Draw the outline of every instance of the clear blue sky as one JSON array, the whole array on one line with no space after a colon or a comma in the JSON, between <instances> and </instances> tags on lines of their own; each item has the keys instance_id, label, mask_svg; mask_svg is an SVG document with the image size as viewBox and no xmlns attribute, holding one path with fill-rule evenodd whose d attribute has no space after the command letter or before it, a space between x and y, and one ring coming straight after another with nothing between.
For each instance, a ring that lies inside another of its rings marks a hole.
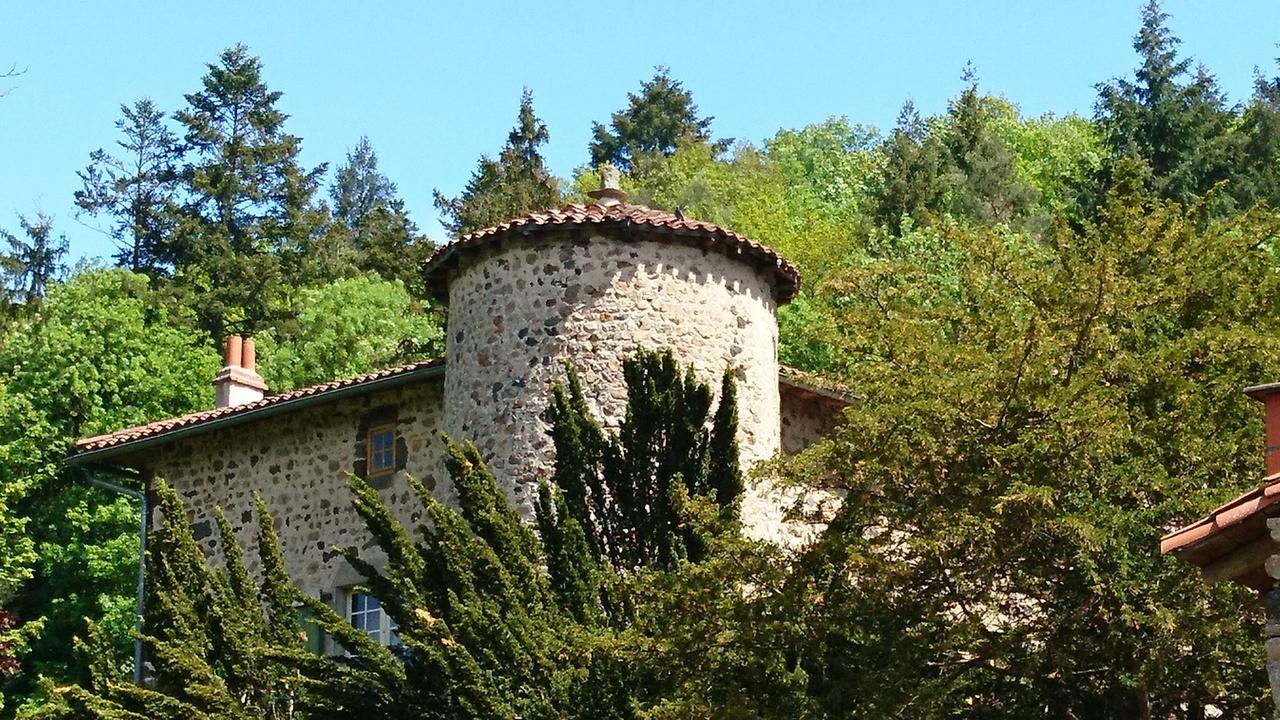
<instances>
[{"instance_id":1,"label":"clear blue sky","mask_svg":"<svg viewBox=\"0 0 1280 720\"><path fill-rule=\"evenodd\" d=\"M529 86L552 135L546 155L554 172L565 177L585 161L591 123L624 106L625 95L663 63L690 89L718 135L754 141L837 114L882 128L891 126L903 101L911 97L923 113L939 112L961 87L960 70L972 59L985 89L1008 96L1027 114L1092 113L1095 83L1130 72L1136 63L1130 41L1138 27L1141 0L893 2L606 2L216 2L6 2L0 13L0 64L27 68L0 103L0 227L17 231L16 213L43 209L70 238L73 257L110 254L110 241L76 222L71 197L91 150L113 144L119 105L147 95L169 112L179 107L221 49L241 41L263 59L267 84L282 92L289 130L304 138L304 161L337 163L362 134L368 135L420 226L436 240L444 237L430 200L433 187L455 195L482 154L496 152L514 121L521 87ZM1182 49L1214 71L1233 102L1248 99L1255 65L1274 75L1280 31L1280 4L1274 0L1166 0Z\"/></svg>"}]
</instances>

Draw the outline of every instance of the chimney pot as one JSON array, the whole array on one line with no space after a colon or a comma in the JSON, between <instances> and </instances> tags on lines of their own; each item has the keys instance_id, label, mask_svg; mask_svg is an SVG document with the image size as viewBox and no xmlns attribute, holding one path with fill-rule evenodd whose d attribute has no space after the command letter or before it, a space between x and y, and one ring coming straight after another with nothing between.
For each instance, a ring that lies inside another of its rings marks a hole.
<instances>
[{"instance_id":1,"label":"chimney pot","mask_svg":"<svg viewBox=\"0 0 1280 720\"><path fill-rule=\"evenodd\" d=\"M251 338L245 338L242 343L241 358L240 365L245 369L251 371L256 371L256 352L255 341Z\"/></svg>"},{"instance_id":2,"label":"chimney pot","mask_svg":"<svg viewBox=\"0 0 1280 720\"><path fill-rule=\"evenodd\" d=\"M258 401L264 399L267 388L264 379L255 371L256 357L254 341L237 335L231 335L227 337L225 349L225 365L213 380L216 393L216 408L222 408L235 406Z\"/></svg>"},{"instance_id":3,"label":"chimney pot","mask_svg":"<svg viewBox=\"0 0 1280 720\"><path fill-rule=\"evenodd\" d=\"M1244 394L1263 403L1265 414L1265 472L1267 477L1280 473L1280 382L1246 388Z\"/></svg>"},{"instance_id":4,"label":"chimney pot","mask_svg":"<svg viewBox=\"0 0 1280 720\"><path fill-rule=\"evenodd\" d=\"M227 337L225 345L224 364L225 367L239 367L241 364L242 348L242 337L234 334Z\"/></svg>"}]
</instances>

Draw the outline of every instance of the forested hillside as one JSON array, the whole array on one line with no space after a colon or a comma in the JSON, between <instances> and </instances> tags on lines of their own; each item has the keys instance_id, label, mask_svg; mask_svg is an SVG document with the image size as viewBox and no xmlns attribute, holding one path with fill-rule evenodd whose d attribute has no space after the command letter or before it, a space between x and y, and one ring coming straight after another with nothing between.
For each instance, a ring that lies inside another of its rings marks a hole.
<instances>
[{"instance_id":1,"label":"forested hillside","mask_svg":"<svg viewBox=\"0 0 1280 720\"><path fill-rule=\"evenodd\" d=\"M1262 418L1239 389L1280 377L1280 64L1261 57L1252 98L1228 101L1213 74L1182 53L1168 19L1152 1L1133 40L1140 64L1099 80L1094 115L1023 116L1015 99L989 94L974 67L944 114L924 117L906 102L895 127L881 130L838 116L762 138L724 138L670 69L617 90L623 106L597 122L573 177L554 178L539 152L553 131L537 115L532 91L512 99L513 130L479 161L467 186L435 193L446 228L417 228L367 138L329 166L306 167L270 79L270 61L239 45L214 58L183 99L122 99L120 119L78 170L84 186L73 199L81 220L108 231L119 249L114 257L66 268L67 244L49 217L32 214L0 233L0 715L43 705L50 687L80 679L70 639L96 622L100 655L130 667L137 507L65 472L59 463L79 437L212 406L218 342L231 331L258 337L264 376L274 392L442 353L441 317L416 269L438 241L527 212L587 198L603 161L619 167L632 200L722 225L768 245L796 263L805 277L799 297L780 310L780 360L852 389L859 397L836 436L772 469L799 488L846 491L846 503L811 547L789 556L724 539L701 570L685 568L634 592L641 608L600 656L684 667L688 677L662 677L663 698L636 693L631 717L695 717L732 707L732 717L790 717L1145 718L1261 717L1268 705L1256 598L1227 586L1206 586L1194 570L1158 553L1158 537L1254 484L1262 475ZM561 651L539 615L537 654ZM540 567L531 553L513 573Z\"/></svg>"}]
</instances>

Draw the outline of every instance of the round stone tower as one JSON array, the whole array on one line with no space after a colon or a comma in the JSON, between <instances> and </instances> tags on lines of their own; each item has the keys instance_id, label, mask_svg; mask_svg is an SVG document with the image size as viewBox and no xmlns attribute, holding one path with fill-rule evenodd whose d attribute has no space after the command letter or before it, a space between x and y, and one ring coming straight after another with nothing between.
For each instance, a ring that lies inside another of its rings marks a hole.
<instances>
[{"instance_id":1,"label":"round stone tower","mask_svg":"<svg viewBox=\"0 0 1280 720\"><path fill-rule=\"evenodd\" d=\"M622 362L639 348L670 351L716 391L726 366L735 370L739 392L739 443L746 466L778 452L780 439L776 308L796 294L800 276L791 264L764 246L715 225L629 203L608 173L603 189L591 193L597 202L533 214L462 236L437 251L423 267L427 285L448 307L443 426L452 439L472 439L524 515L531 514L533 486L548 475L554 452L544 417L554 384L563 378L566 362L578 368L587 400L607 426L617 426L626 407Z\"/></svg>"}]
</instances>

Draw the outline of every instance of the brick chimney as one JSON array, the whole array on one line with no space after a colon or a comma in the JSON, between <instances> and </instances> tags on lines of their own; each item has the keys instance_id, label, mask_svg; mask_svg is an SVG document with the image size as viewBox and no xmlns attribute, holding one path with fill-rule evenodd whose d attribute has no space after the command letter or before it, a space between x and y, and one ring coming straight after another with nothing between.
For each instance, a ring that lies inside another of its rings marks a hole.
<instances>
[{"instance_id":1,"label":"brick chimney","mask_svg":"<svg viewBox=\"0 0 1280 720\"><path fill-rule=\"evenodd\" d=\"M216 408L224 408L253 402L263 399L267 388L263 379L256 371L256 353L253 339L244 339L237 335L230 335L226 341L223 369L218 373L213 382L216 390Z\"/></svg>"},{"instance_id":2,"label":"brick chimney","mask_svg":"<svg viewBox=\"0 0 1280 720\"><path fill-rule=\"evenodd\" d=\"M1267 477L1280 473L1280 383L1271 383L1247 388L1243 391L1247 396L1263 403L1265 411L1265 471Z\"/></svg>"}]
</instances>

